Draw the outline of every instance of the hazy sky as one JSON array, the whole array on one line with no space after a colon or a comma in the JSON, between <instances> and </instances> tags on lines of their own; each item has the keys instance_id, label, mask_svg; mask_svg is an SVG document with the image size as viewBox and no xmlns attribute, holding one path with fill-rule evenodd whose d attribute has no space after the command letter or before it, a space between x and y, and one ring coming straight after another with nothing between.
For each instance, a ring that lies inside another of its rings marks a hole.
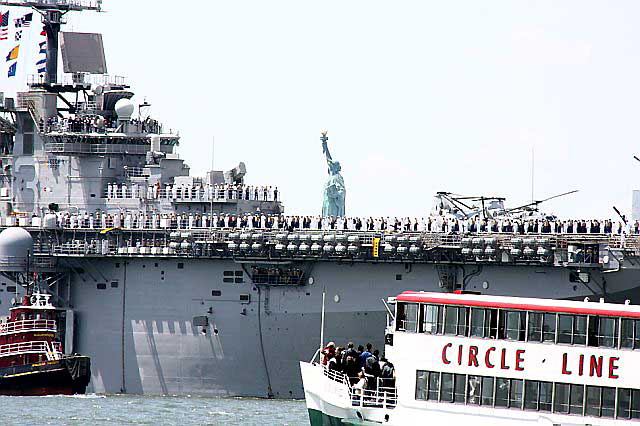
<instances>
[{"instance_id":1,"label":"hazy sky","mask_svg":"<svg viewBox=\"0 0 640 426\"><path fill-rule=\"evenodd\" d=\"M288 214L317 214L320 210L326 169L319 139L321 129L328 129L331 153L341 162L347 189L347 214L421 216L430 209L432 193L443 190L472 195L503 195L513 205L531 199L531 148L535 146L535 199L578 188L581 192L549 203L547 211L580 217L613 216L612 205L629 213L632 192L640 175L640 165L632 156L640 152L640 58L640 1L394 1L357 0L293 1L193 1L188 3L142 0L104 0L105 13L73 15L67 30L103 32L110 74L126 75L135 92L152 103L152 114L182 135L179 152L198 176L211 166L211 139L215 136L215 168L225 170L245 161L248 183L276 185L281 191Z\"/></svg>"}]
</instances>

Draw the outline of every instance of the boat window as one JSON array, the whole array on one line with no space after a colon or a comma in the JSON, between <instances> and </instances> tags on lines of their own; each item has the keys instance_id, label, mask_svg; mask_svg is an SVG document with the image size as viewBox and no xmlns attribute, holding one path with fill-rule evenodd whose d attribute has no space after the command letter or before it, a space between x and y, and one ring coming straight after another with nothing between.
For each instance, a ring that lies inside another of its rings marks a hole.
<instances>
[{"instance_id":1,"label":"boat window","mask_svg":"<svg viewBox=\"0 0 640 426\"><path fill-rule=\"evenodd\" d=\"M613 418L615 414L615 388L606 387L602 387L602 398L601 417Z\"/></svg>"},{"instance_id":2,"label":"boat window","mask_svg":"<svg viewBox=\"0 0 640 426\"><path fill-rule=\"evenodd\" d=\"M523 398L523 381L518 379L511 379L509 399L509 407L518 408L522 408Z\"/></svg>"},{"instance_id":3,"label":"boat window","mask_svg":"<svg viewBox=\"0 0 640 426\"><path fill-rule=\"evenodd\" d=\"M524 408L527 409L538 410L539 388L540 382L531 380L525 380L525 397Z\"/></svg>"},{"instance_id":4,"label":"boat window","mask_svg":"<svg viewBox=\"0 0 640 426\"><path fill-rule=\"evenodd\" d=\"M634 419L640 419L640 390L634 390L636 389L632 390L631 409L631 417Z\"/></svg>"},{"instance_id":5,"label":"boat window","mask_svg":"<svg viewBox=\"0 0 640 426\"><path fill-rule=\"evenodd\" d=\"M540 385L538 410L541 411L551 412L553 398L552 393L552 382L540 382Z\"/></svg>"},{"instance_id":6,"label":"boat window","mask_svg":"<svg viewBox=\"0 0 640 426\"><path fill-rule=\"evenodd\" d=\"M485 330L485 309L479 308L472 308L471 311L471 327L470 325L471 336L478 337L486 337Z\"/></svg>"},{"instance_id":7,"label":"boat window","mask_svg":"<svg viewBox=\"0 0 640 426\"><path fill-rule=\"evenodd\" d=\"M598 326L598 347L607 347L611 348L616 346L617 338L617 333L618 329L617 324L617 318L599 317Z\"/></svg>"},{"instance_id":8,"label":"boat window","mask_svg":"<svg viewBox=\"0 0 640 426\"><path fill-rule=\"evenodd\" d=\"M439 393L440 379L440 374L437 372L430 372L428 380L428 393L427 395L429 400L438 400Z\"/></svg>"},{"instance_id":9,"label":"boat window","mask_svg":"<svg viewBox=\"0 0 640 426\"><path fill-rule=\"evenodd\" d=\"M454 386L454 402L459 403L465 403L466 381L466 375L462 374L455 374L454 381L455 381Z\"/></svg>"},{"instance_id":10,"label":"boat window","mask_svg":"<svg viewBox=\"0 0 640 426\"><path fill-rule=\"evenodd\" d=\"M584 395L584 385L580 385L570 384L569 414L574 414L583 415Z\"/></svg>"},{"instance_id":11,"label":"boat window","mask_svg":"<svg viewBox=\"0 0 640 426\"><path fill-rule=\"evenodd\" d=\"M509 393L509 383L510 385L509 379L503 378L496 378L495 401L495 407L508 407Z\"/></svg>"},{"instance_id":12,"label":"boat window","mask_svg":"<svg viewBox=\"0 0 640 426\"><path fill-rule=\"evenodd\" d=\"M457 335L464 336L468 336L469 317L469 313L470 309L465 307L458 307L458 326Z\"/></svg>"},{"instance_id":13,"label":"boat window","mask_svg":"<svg viewBox=\"0 0 640 426\"><path fill-rule=\"evenodd\" d=\"M463 307L447 306L445 310L445 319L444 330L445 334L468 336L469 314L469 308Z\"/></svg>"},{"instance_id":14,"label":"boat window","mask_svg":"<svg viewBox=\"0 0 640 426\"><path fill-rule=\"evenodd\" d=\"M634 349L636 349L640 348L640 320L635 320L634 333Z\"/></svg>"},{"instance_id":15,"label":"boat window","mask_svg":"<svg viewBox=\"0 0 640 426\"><path fill-rule=\"evenodd\" d=\"M405 319L404 330L408 332L413 332L413 333L417 332L418 316L419 306L415 303L408 303L405 307Z\"/></svg>"},{"instance_id":16,"label":"boat window","mask_svg":"<svg viewBox=\"0 0 640 426\"><path fill-rule=\"evenodd\" d=\"M617 417L623 419L640 419L640 390L625 389L621 388L617 391L618 398L617 407ZM603 396L603 416L605 416L605 400L606 398L607 411L611 404L611 393L610 388L603 388L606 389L607 396ZM607 415L610 414L608 410Z\"/></svg>"},{"instance_id":17,"label":"boat window","mask_svg":"<svg viewBox=\"0 0 640 426\"><path fill-rule=\"evenodd\" d=\"M494 384L494 377L482 377L482 392L481 405L489 406L493 406Z\"/></svg>"},{"instance_id":18,"label":"boat window","mask_svg":"<svg viewBox=\"0 0 640 426\"><path fill-rule=\"evenodd\" d=\"M509 340L514 340L525 341L525 336L526 312L518 311L506 311L506 338Z\"/></svg>"},{"instance_id":19,"label":"boat window","mask_svg":"<svg viewBox=\"0 0 640 426\"><path fill-rule=\"evenodd\" d=\"M621 320L621 325L620 348L634 348L634 330L635 320L631 319L623 318Z\"/></svg>"},{"instance_id":20,"label":"boat window","mask_svg":"<svg viewBox=\"0 0 640 426\"><path fill-rule=\"evenodd\" d=\"M467 391L467 403L470 404L479 405L481 396L481 377L477 376L472 376L468 376Z\"/></svg>"},{"instance_id":21,"label":"boat window","mask_svg":"<svg viewBox=\"0 0 640 426\"><path fill-rule=\"evenodd\" d=\"M558 315L558 343L572 344L572 339L573 321L574 317L571 315Z\"/></svg>"},{"instance_id":22,"label":"boat window","mask_svg":"<svg viewBox=\"0 0 640 426\"><path fill-rule=\"evenodd\" d=\"M495 339L497 339L498 335L498 321L499 313L498 309L487 309L485 316L485 326L489 331L488 337Z\"/></svg>"},{"instance_id":23,"label":"boat window","mask_svg":"<svg viewBox=\"0 0 640 426\"><path fill-rule=\"evenodd\" d=\"M446 306L445 313L445 319L444 330L445 334L453 335L457 334L457 311L458 313L457 307L450 306Z\"/></svg>"},{"instance_id":24,"label":"boat window","mask_svg":"<svg viewBox=\"0 0 640 426\"><path fill-rule=\"evenodd\" d=\"M420 370L417 370L416 375L416 383L415 400L427 400L428 382L429 372Z\"/></svg>"},{"instance_id":25,"label":"boat window","mask_svg":"<svg viewBox=\"0 0 640 426\"><path fill-rule=\"evenodd\" d=\"M587 386L586 393L586 406L585 415L589 416L600 417L601 401L601 388L596 386Z\"/></svg>"},{"instance_id":26,"label":"boat window","mask_svg":"<svg viewBox=\"0 0 640 426\"><path fill-rule=\"evenodd\" d=\"M540 342L542 339L542 313L529 312L528 317L528 341L533 342Z\"/></svg>"},{"instance_id":27,"label":"boat window","mask_svg":"<svg viewBox=\"0 0 640 426\"><path fill-rule=\"evenodd\" d=\"M554 392L555 396L554 401L554 412L559 413L569 413L569 394L570 384L556 383Z\"/></svg>"},{"instance_id":28,"label":"boat window","mask_svg":"<svg viewBox=\"0 0 640 426\"><path fill-rule=\"evenodd\" d=\"M530 410L606 418L633 419L640 419L640 390L623 389L562 383L556 383L495 377L490 377L417 370L416 375L416 400L464 403L471 405L478 405Z\"/></svg>"},{"instance_id":29,"label":"boat window","mask_svg":"<svg viewBox=\"0 0 640 426\"><path fill-rule=\"evenodd\" d=\"M589 316L588 337L588 346L601 347L617 347L618 333L618 318L614 318L597 316ZM625 331L628 335L629 331L628 327Z\"/></svg>"},{"instance_id":30,"label":"boat window","mask_svg":"<svg viewBox=\"0 0 640 426\"><path fill-rule=\"evenodd\" d=\"M406 331L407 324L408 318L407 319L409 307L412 304L404 303L396 303L396 326L398 331Z\"/></svg>"},{"instance_id":31,"label":"boat window","mask_svg":"<svg viewBox=\"0 0 640 426\"><path fill-rule=\"evenodd\" d=\"M420 332L430 334L442 334L443 320L443 315L444 307L436 305L428 305L424 304L420 306L422 311L421 316L421 325Z\"/></svg>"},{"instance_id":32,"label":"boat window","mask_svg":"<svg viewBox=\"0 0 640 426\"><path fill-rule=\"evenodd\" d=\"M498 309L493 309L471 308L471 314L470 335L474 337L493 338L497 338L498 334Z\"/></svg>"},{"instance_id":33,"label":"boat window","mask_svg":"<svg viewBox=\"0 0 640 426\"><path fill-rule=\"evenodd\" d=\"M444 402L453 402L454 382L454 377L452 373L442 373L441 382L441 395L440 400Z\"/></svg>"},{"instance_id":34,"label":"boat window","mask_svg":"<svg viewBox=\"0 0 640 426\"><path fill-rule=\"evenodd\" d=\"M616 417L622 419L631 419L631 390L627 389L619 388L617 392L618 396L618 401Z\"/></svg>"},{"instance_id":35,"label":"boat window","mask_svg":"<svg viewBox=\"0 0 640 426\"><path fill-rule=\"evenodd\" d=\"M583 315L574 316L573 342L574 345L585 345L587 337L587 316Z\"/></svg>"},{"instance_id":36,"label":"boat window","mask_svg":"<svg viewBox=\"0 0 640 426\"><path fill-rule=\"evenodd\" d=\"M544 313L543 318L543 342L555 342L556 326L556 315L554 312L553 314L549 313Z\"/></svg>"}]
</instances>

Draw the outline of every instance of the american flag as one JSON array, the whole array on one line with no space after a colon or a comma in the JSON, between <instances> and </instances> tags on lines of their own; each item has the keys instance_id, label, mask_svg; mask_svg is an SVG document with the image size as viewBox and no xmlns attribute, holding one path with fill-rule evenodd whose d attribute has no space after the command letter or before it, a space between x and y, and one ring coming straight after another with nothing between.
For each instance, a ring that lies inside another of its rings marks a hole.
<instances>
[{"instance_id":1,"label":"american flag","mask_svg":"<svg viewBox=\"0 0 640 426\"><path fill-rule=\"evenodd\" d=\"M31 13L24 15L24 16L14 20L15 26L16 28L29 27L30 27L33 17L33 13Z\"/></svg>"},{"instance_id":2,"label":"american flag","mask_svg":"<svg viewBox=\"0 0 640 426\"><path fill-rule=\"evenodd\" d=\"M6 40L8 39L8 35L9 29L8 30L9 22L9 11L8 11L4 13L0 13L0 40Z\"/></svg>"}]
</instances>

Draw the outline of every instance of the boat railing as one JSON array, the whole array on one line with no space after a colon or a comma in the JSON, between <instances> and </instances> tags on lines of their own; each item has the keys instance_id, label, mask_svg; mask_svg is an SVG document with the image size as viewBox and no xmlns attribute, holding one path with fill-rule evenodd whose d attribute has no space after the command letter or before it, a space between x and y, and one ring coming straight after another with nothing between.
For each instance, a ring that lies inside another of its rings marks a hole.
<instances>
[{"instance_id":1,"label":"boat railing","mask_svg":"<svg viewBox=\"0 0 640 426\"><path fill-rule=\"evenodd\" d=\"M8 322L0 324L0 335L7 334L36 331L41 332L57 332L56 320L34 319L29 320L24 320Z\"/></svg>"},{"instance_id":2,"label":"boat railing","mask_svg":"<svg viewBox=\"0 0 640 426\"><path fill-rule=\"evenodd\" d=\"M356 385L350 384L358 379L356 378L349 378L346 374L322 365L324 377L347 386L352 406L367 407L394 408L397 404L397 390L395 386L388 386L395 383L394 379L367 377L368 385L364 388L360 388Z\"/></svg>"},{"instance_id":3,"label":"boat railing","mask_svg":"<svg viewBox=\"0 0 640 426\"><path fill-rule=\"evenodd\" d=\"M326 366L322 366L323 368L323 372L326 377L332 380L345 385L350 388L350 384L349 379L347 375L339 371L331 369Z\"/></svg>"},{"instance_id":4,"label":"boat railing","mask_svg":"<svg viewBox=\"0 0 640 426\"><path fill-rule=\"evenodd\" d=\"M397 403L397 390L395 386L384 386L392 379L374 378L374 384L370 387L368 383L365 388L360 388L356 385L349 388L349 392L352 406L361 407L372 407L388 409L392 409L396 407ZM367 379L372 381L372 378Z\"/></svg>"},{"instance_id":5,"label":"boat railing","mask_svg":"<svg viewBox=\"0 0 640 426\"><path fill-rule=\"evenodd\" d=\"M29 354L45 354L48 360L57 360L61 358L62 354L58 345L58 347L50 345L49 342L43 341L33 341L29 342L13 343L10 344L0 345L0 357L6 357Z\"/></svg>"}]
</instances>

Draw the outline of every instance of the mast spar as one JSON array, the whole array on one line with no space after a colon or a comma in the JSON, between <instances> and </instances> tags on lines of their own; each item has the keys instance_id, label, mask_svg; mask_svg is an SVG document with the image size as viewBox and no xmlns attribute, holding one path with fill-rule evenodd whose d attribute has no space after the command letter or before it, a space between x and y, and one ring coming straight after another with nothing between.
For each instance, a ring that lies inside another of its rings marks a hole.
<instances>
[{"instance_id":1,"label":"mast spar","mask_svg":"<svg viewBox=\"0 0 640 426\"><path fill-rule=\"evenodd\" d=\"M28 7L33 9L41 15L47 39L47 57L46 61L47 73L47 82L51 84L57 83L58 60L59 45L59 34L61 27L64 23L63 16L72 11L102 11L102 0L42 0L38 1L18 0L0 0L0 6Z\"/></svg>"}]
</instances>

